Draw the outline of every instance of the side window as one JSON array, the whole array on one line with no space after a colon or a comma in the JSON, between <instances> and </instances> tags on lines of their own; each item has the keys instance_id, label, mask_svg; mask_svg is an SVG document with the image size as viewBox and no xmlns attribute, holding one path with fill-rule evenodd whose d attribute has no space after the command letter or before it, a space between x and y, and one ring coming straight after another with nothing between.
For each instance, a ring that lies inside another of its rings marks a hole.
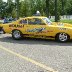
<instances>
[{"instance_id":1,"label":"side window","mask_svg":"<svg viewBox=\"0 0 72 72\"><path fill-rule=\"evenodd\" d=\"M33 19L28 19L28 24L31 25L45 25L45 24L41 19L37 18L31 18Z\"/></svg>"},{"instance_id":2,"label":"side window","mask_svg":"<svg viewBox=\"0 0 72 72\"><path fill-rule=\"evenodd\" d=\"M19 23L22 24L27 24L27 20L26 19L22 19L22 21L21 19Z\"/></svg>"}]
</instances>

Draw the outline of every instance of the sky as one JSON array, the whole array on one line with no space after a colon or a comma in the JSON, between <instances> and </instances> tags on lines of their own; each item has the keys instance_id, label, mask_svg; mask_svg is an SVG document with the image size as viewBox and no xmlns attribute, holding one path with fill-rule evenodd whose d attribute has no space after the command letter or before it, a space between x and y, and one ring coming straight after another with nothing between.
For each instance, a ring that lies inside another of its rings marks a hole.
<instances>
[{"instance_id":1,"label":"sky","mask_svg":"<svg viewBox=\"0 0 72 72\"><path fill-rule=\"evenodd\" d=\"M2 0L6 2L8 1L6 0Z\"/></svg>"},{"instance_id":2,"label":"sky","mask_svg":"<svg viewBox=\"0 0 72 72\"><path fill-rule=\"evenodd\" d=\"M7 2L7 0L2 0L5 2ZM14 1L15 0L13 0L13 1Z\"/></svg>"}]
</instances>

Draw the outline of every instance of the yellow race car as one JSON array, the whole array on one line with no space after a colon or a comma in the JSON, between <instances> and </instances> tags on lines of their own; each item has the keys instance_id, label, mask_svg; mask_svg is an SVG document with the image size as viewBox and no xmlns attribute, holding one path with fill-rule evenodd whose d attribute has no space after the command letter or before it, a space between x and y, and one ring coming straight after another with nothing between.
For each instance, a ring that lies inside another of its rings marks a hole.
<instances>
[{"instance_id":1,"label":"yellow race car","mask_svg":"<svg viewBox=\"0 0 72 72\"><path fill-rule=\"evenodd\" d=\"M29 17L21 18L18 20L11 23L4 24L0 24L1 29L6 33L12 34L12 36L14 39L18 39L17 40L22 38L23 37L29 37L38 38L53 39L57 40L61 42L64 42L70 40L68 39L72 39L72 32L71 34L72 30L72 25L71 24L56 22L51 22L47 17L39 16L31 16L33 17Z\"/></svg>"}]
</instances>

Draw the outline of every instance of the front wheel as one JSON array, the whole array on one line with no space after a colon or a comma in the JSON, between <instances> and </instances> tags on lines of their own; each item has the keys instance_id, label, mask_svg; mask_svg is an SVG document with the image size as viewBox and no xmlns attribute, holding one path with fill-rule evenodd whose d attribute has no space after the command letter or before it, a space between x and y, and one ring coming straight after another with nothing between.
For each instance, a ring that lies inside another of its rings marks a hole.
<instances>
[{"instance_id":1,"label":"front wheel","mask_svg":"<svg viewBox=\"0 0 72 72\"><path fill-rule=\"evenodd\" d=\"M59 33L58 35L57 33L56 40L57 40L61 42L65 42L69 40L70 38L68 34L64 33Z\"/></svg>"},{"instance_id":2,"label":"front wheel","mask_svg":"<svg viewBox=\"0 0 72 72\"><path fill-rule=\"evenodd\" d=\"M12 30L12 35L13 39L14 39L18 40L22 38L22 35L20 31L18 30L14 30L13 32Z\"/></svg>"}]
</instances>

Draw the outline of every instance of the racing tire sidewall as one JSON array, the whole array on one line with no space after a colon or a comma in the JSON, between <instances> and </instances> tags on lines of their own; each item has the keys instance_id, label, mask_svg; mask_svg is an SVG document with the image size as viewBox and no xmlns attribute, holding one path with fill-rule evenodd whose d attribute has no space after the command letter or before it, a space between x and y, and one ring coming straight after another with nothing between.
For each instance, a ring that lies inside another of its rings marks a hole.
<instances>
[{"instance_id":1,"label":"racing tire sidewall","mask_svg":"<svg viewBox=\"0 0 72 72\"><path fill-rule=\"evenodd\" d=\"M56 41L64 43L62 42L65 42L69 41L70 38L68 34L64 33L59 33L58 35L57 33L56 40ZM61 34L65 34L66 39L62 40L61 41L60 36Z\"/></svg>"},{"instance_id":2,"label":"racing tire sidewall","mask_svg":"<svg viewBox=\"0 0 72 72\"><path fill-rule=\"evenodd\" d=\"M22 33L18 30L13 30L12 33L12 38L16 40L20 40L22 37ZM18 31L19 34L16 38L15 32L17 34Z\"/></svg>"}]
</instances>

